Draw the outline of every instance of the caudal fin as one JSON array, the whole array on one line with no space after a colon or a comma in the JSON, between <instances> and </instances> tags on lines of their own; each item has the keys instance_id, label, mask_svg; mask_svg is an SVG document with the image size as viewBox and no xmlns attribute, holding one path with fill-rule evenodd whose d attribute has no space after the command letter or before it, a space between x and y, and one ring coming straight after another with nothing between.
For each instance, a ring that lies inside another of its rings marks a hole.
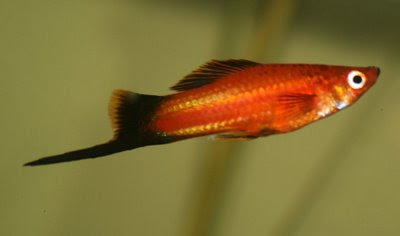
<instances>
[{"instance_id":1,"label":"caudal fin","mask_svg":"<svg viewBox=\"0 0 400 236\"><path fill-rule=\"evenodd\" d=\"M73 161L91 158L96 158L127 150L133 149L139 147L157 143L157 137L152 131L147 128L149 122L153 116L155 110L162 101L162 97L158 96L139 94L122 90L115 90L111 99L109 107L109 113L114 133L113 139L106 143L97 145L92 147L86 148L57 155L46 157L24 164L24 166L33 166L50 164Z\"/></svg>"}]
</instances>

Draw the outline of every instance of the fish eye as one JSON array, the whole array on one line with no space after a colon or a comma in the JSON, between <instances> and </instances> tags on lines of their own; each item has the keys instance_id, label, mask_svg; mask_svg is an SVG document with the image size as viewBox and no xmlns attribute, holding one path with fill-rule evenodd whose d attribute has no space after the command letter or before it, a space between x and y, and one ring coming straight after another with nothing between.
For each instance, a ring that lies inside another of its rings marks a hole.
<instances>
[{"instance_id":1,"label":"fish eye","mask_svg":"<svg viewBox=\"0 0 400 236\"><path fill-rule=\"evenodd\" d=\"M347 77L348 84L354 89L359 89L363 87L365 85L366 81L366 76L362 72L354 70L349 73Z\"/></svg>"}]
</instances>

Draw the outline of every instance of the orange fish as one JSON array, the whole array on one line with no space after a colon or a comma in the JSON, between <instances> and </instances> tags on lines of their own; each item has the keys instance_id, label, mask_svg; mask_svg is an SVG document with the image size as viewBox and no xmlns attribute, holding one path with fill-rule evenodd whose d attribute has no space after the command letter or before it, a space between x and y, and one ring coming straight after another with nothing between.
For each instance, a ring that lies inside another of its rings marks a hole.
<instances>
[{"instance_id":1,"label":"orange fish","mask_svg":"<svg viewBox=\"0 0 400 236\"><path fill-rule=\"evenodd\" d=\"M109 113L114 131L114 138L106 143L83 149L43 158L24 164L29 166L49 164L91 158L95 158L127 150L149 145L163 144L190 138L208 135L215 135L220 138L239 139L249 139L293 131L322 118L329 116L351 105L356 101L375 83L380 72L379 67L356 67L302 64L262 64L246 60L230 60L222 61L214 60L202 66L185 77L171 88L179 92L164 96L146 95L120 90L114 91L109 108Z\"/></svg>"}]
</instances>

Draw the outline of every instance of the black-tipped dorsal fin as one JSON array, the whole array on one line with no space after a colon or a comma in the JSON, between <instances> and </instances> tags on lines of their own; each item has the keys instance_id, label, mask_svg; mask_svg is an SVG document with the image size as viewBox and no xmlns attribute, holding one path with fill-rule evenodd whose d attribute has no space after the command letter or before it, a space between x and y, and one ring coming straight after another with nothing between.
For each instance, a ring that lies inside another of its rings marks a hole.
<instances>
[{"instance_id":1,"label":"black-tipped dorsal fin","mask_svg":"<svg viewBox=\"0 0 400 236\"><path fill-rule=\"evenodd\" d=\"M241 59L232 59L228 60L213 60L207 63L186 76L170 89L180 91L188 90L201 87L206 85L212 83L217 80L233 73L243 70L243 69L259 65L261 64L252 61Z\"/></svg>"}]
</instances>

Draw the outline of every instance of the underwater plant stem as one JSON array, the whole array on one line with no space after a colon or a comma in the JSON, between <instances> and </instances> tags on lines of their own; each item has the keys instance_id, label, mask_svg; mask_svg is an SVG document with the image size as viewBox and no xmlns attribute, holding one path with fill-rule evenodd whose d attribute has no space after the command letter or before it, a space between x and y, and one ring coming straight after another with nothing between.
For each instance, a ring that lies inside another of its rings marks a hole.
<instances>
[{"instance_id":1,"label":"underwater plant stem","mask_svg":"<svg viewBox=\"0 0 400 236\"><path fill-rule=\"evenodd\" d=\"M204 152L206 154L201 158L202 163L196 180L196 184L191 197L187 220L184 224L185 225L183 235L201 236L214 235L218 235L218 226L222 224L224 209L224 204L229 196L229 188L239 168L239 164L245 159L242 152L244 145L240 143L225 141L212 144L210 149ZM273 49L279 48L283 36L286 31L295 11L296 0L276 0L268 1L262 0L257 3L262 6L252 10L253 15L259 16L254 18L256 25L255 30L248 40L247 57L254 60L261 60L272 57L274 52ZM227 54L230 58L233 53L228 53L231 49L232 43L226 45L226 42L230 42L237 37L233 37L236 31L237 21L244 20L237 16L242 14L242 6L248 4L248 1L240 1L240 4L236 1L236 7L228 7L224 6L225 18L224 33L220 41L219 54Z\"/></svg>"}]
</instances>

